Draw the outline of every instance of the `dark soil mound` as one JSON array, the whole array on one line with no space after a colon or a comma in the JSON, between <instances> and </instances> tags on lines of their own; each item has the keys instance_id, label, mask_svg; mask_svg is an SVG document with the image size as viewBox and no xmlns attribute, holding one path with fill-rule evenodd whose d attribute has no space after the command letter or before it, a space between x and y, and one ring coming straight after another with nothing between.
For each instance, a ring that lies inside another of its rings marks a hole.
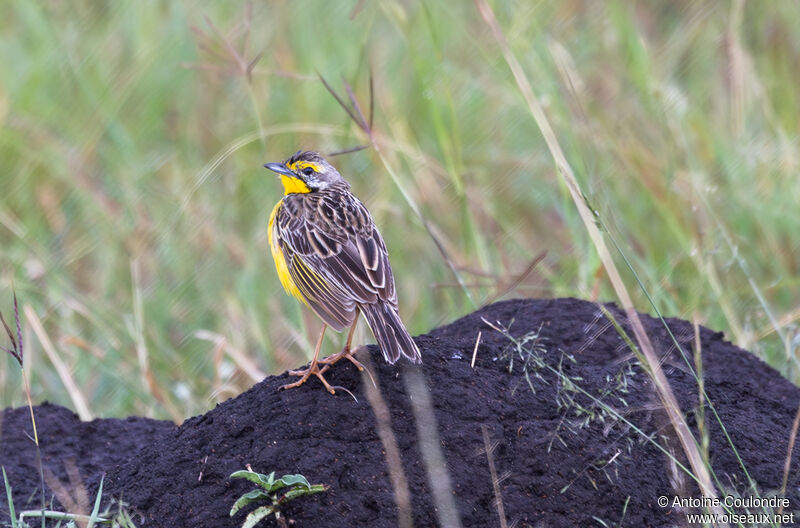
<instances>
[{"instance_id":1,"label":"dark soil mound","mask_svg":"<svg viewBox=\"0 0 800 528\"><path fill-rule=\"evenodd\" d=\"M617 411L688 467L646 375L638 367L620 337L596 305L576 299L502 301L417 338L438 428L439 442L463 527L500 526L481 426L496 446L492 453L507 520L519 526L598 526L606 525L643 526L686 525L685 511L657 505L658 496L699 496L696 486L652 443L574 388L576 384ZM65 481L64 461L72 457L89 487L96 487L102 470L107 472L105 495L125 497L140 527L240 526L245 515L227 516L234 499L253 486L227 476L249 464L258 472L302 473L312 482L330 485L328 492L298 499L284 509L297 526L332 527L356 526L397 527L398 514L384 449L359 372L344 361L329 372L328 381L351 390L359 403L342 391L331 397L316 379L293 391L278 391L288 376L269 377L243 394L177 426L144 419L79 421L74 415L50 404L36 408L45 464ZM721 334L701 328L705 388L761 495L780 489L790 430L800 391L755 357L723 340ZM408 387L409 371L385 364L372 346L373 372L385 400L411 494L414 527L440 525L422 453ZM30 429L25 408L4 411L0 455L14 489L15 503L26 502L37 487L37 474L32 443L23 435ZM664 358L664 369L691 426L695 428L698 387L659 321L644 316L645 327ZM705 424L710 433L710 460L724 491L752 496L736 456L706 405ZM533 392L522 373L523 361L517 356L509 374L510 341L481 320L506 324L515 338L540 330L540 359L527 363ZM694 333L691 324L670 318L667 322L691 361ZM792 512L800 502L796 454L786 490ZM479 330L482 334L474 369L470 364ZM621 323L625 316L609 304L610 310ZM542 365L546 364L562 372L562 378Z\"/></svg>"},{"instance_id":2,"label":"dark soil mound","mask_svg":"<svg viewBox=\"0 0 800 528\"><path fill-rule=\"evenodd\" d=\"M90 422L81 422L76 414L65 408L47 402L34 408L41 451L43 468L70 489L69 468L76 467L83 482L96 485L101 475L115 467L129 462L140 448L155 441L158 435L172 431L176 428L172 422L133 417L122 419L97 419ZM42 500L36 491L40 489L40 474L35 452L29 407L21 407L14 409L6 409L0 417L0 463L6 470L13 493L16 509L38 509ZM5 492L0 498L0 526L5 526L8 521Z\"/></svg>"}]
</instances>

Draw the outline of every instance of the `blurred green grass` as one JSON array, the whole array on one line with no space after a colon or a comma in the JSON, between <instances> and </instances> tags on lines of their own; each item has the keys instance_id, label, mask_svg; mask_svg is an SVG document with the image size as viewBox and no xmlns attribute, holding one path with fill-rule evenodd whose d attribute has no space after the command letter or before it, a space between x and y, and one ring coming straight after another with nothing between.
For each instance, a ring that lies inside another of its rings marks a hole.
<instances>
[{"instance_id":1,"label":"blurred green grass","mask_svg":"<svg viewBox=\"0 0 800 528\"><path fill-rule=\"evenodd\" d=\"M135 414L180 419L244 389L262 372L277 372L305 361L319 323L281 290L266 243L266 218L282 191L261 165L303 148L329 152L368 143L316 77L318 72L343 93L343 79L352 85L361 104L368 107L370 70L374 79L376 141L398 182L372 149L337 157L334 161L372 211L389 246L404 317L413 334L429 330L499 296L614 298L590 241L492 36L472 3L404 2L162 2L17 2L0 3L0 293L0 310L10 313L12 283L55 346L49 355L28 320L24 331L34 399L68 404L71 397L52 363L51 353L63 360L94 414L105 416ZM797 383L800 309L800 148L798 134L800 107L800 8L796 2L566 2L493 2L496 15L533 85L584 188L664 314L698 320L760 356ZM23 404L18 368L0 359L0 406ZM409 202L413 201L450 258L469 294L462 288ZM634 288L638 308L652 312L643 294ZM529 264L544 250L547 257L528 274ZM258 58L248 78L245 65Z\"/></svg>"}]
</instances>

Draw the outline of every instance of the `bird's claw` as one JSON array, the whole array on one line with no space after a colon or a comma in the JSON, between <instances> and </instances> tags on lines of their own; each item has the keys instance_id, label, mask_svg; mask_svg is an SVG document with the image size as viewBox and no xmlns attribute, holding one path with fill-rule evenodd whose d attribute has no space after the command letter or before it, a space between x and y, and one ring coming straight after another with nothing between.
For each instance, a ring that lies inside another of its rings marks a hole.
<instances>
[{"instance_id":1,"label":"bird's claw","mask_svg":"<svg viewBox=\"0 0 800 528\"><path fill-rule=\"evenodd\" d=\"M280 389L285 390L298 387L304 384L312 374L317 376L326 388L331 394L335 394L335 390L324 378L323 373L329 369L330 365L326 364L321 370L317 362L307 369L292 370L288 372L289 375L294 376L300 376L301 379L293 383L281 386Z\"/></svg>"},{"instance_id":2,"label":"bird's claw","mask_svg":"<svg viewBox=\"0 0 800 528\"><path fill-rule=\"evenodd\" d=\"M338 353L334 354L323 359L319 360L319 363L325 364L327 368L331 366L340 360L340 359L345 358L352 362L356 366L359 371L364 371L365 367L354 357L349 348L345 348Z\"/></svg>"}]
</instances>

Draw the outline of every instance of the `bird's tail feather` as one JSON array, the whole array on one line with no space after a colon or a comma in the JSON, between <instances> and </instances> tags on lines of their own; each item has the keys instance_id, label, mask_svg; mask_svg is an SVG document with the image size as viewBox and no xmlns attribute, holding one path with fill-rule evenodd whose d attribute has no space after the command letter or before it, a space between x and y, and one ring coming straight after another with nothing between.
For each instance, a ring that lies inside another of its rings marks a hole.
<instances>
[{"instance_id":1,"label":"bird's tail feather","mask_svg":"<svg viewBox=\"0 0 800 528\"><path fill-rule=\"evenodd\" d=\"M421 363L421 355L416 345L403 324L396 309L388 303L378 302L373 304L361 305L361 309L387 362L393 365L402 355L414 363Z\"/></svg>"}]
</instances>

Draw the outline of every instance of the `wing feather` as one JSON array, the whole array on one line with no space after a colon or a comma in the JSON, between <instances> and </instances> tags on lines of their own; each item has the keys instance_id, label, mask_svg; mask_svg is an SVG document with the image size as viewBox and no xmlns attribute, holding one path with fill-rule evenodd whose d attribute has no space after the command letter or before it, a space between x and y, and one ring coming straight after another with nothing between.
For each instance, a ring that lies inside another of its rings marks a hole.
<instances>
[{"instance_id":1,"label":"wing feather","mask_svg":"<svg viewBox=\"0 0 800 528\"><path fill-rule=\"evenodd\" d=\"M308 267L302 257L297 254L288 255L284 243L283 248L287 263L290 276L308 305L328 324L337 330L341 330L350 325L356 316L355 304L353 300L343 293L336 285L331 283Z\"/></svg>"},{"instance_id":2,"label":"wing feather","mask_svg":"<svg viewBox=\"0 0 800 528\"><path fill-rule=\"evenodd\" d=\"M321 214L298 214L301 203L279 209L275 224L280 246L285 256L290 275L306 301L322 319L338 330L352 323L356 314L356 304L370 304L381 300L396 307L397 303L394 283L385 243L363 204L348 193L347 213L340 211L337 205L342 204L340 195L336 201L331 200L313 209ZM341 227L339 221L346 216L360 220Z\"/></svg>"}]
</instances>

